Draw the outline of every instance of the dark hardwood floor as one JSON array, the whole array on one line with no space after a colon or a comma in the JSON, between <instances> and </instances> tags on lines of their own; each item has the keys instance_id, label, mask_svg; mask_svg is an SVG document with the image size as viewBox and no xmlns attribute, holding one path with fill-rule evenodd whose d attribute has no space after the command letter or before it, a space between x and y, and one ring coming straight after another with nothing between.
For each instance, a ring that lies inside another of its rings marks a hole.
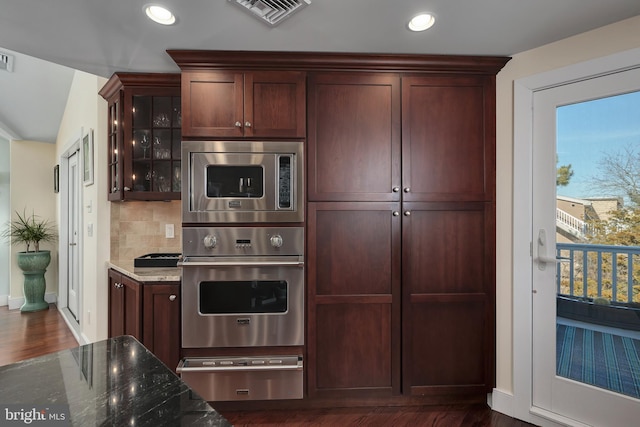
<instances>
[{"instance_id":1,"label":"dark hardwood floor","mask_svg":"<svg viewBox=\"0 0 640 427\"><path fill-rule=\"evenodd\" d=\"M485 405L466 405L462 406L434 406L339 408L304 410L237 411L220 411L234 426L324 426L328 427L341 426L394 426L483 427L526 427L531 425L491 410ZM55 306L51 305L49 310L31 313L22 313L18 310L10 310L5 306L0 309L0 366L34 357L78 346L78 344Z\"/></svg>"}]
</instances>

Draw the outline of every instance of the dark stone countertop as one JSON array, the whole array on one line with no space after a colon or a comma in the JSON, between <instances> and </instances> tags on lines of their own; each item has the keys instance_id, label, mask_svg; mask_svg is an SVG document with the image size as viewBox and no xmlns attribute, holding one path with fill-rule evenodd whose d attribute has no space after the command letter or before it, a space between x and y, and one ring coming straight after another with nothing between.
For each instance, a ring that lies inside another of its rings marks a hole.
<instances>
[{"instance_id":1,"label":"dark stone countertop","mask_svg":"<svg viewBox=\"0 0 640 427\"><path fill-rule=\"evenodd\" d=\"M7 410L15 414L22 410L26 415L34 411L53 416L62 413L58 418L68 418L63 422L50 425L93 426L232 426L229 422L164 365L136 339L130 336L122 336L0 367L0 425L14 425L5 419L10 416ZM43 425L36 420L31 425ZM24 425L24 420L15 425Z\"/></svg>"}]
</instances>

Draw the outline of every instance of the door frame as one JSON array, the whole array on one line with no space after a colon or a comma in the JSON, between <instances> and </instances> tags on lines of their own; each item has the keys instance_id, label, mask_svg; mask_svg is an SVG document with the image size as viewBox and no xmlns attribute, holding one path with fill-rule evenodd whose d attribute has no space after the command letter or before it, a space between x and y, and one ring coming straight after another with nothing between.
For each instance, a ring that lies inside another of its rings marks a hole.
<instances>
[{"instance_id":1,"label":"door frame","mask_svg":"<svg viewBox=\"0 0 640 427\"><path fill-rule=\"evenodd\" d=\"M78 290L78 317L77 321L68 309L68 273L67 269L68 263L67 249L69 244L68 231L69 211L68 213L69 196L67 190L69 183L68 167L69 165L69 158L75 151L80 156L80 146L82 138L75 138L66 145L67 148L60 154L60 168L59 183L60 193L59 210L60 214L59 231L59 244L58 248L59 260L59 269L58 308L69 328L78 342L83 343L80 333L80 322L83 304L82 285ZM78 183L78 201L80 214L78 220L78 227L79 231L77 244L79 271L79 279L81 280L83 276L83 249L84 245L82 232L83 228L82 208L83 202L82 180L79 176ZM82 161L78 156L78 166L80 171Z\"/></svg>"},{"instance_id":2,"label":"door frame","mask_svg":"<svg viewBox=\"0 0 640 427\"><path fill-rule=\"evenodd\" d=\"M565 425L582 425L575 421L532 405L533 372L532 367L532 343L533 317L532 248L533 240L532 195L533 173L531 160L533 148L533 98L536 91L602 76L640 67L640 48L627 51L591 60L520 79L514 81L513 199L512 272L513 300L513 416L542 426Z\"/></svg>"}]
</instances>

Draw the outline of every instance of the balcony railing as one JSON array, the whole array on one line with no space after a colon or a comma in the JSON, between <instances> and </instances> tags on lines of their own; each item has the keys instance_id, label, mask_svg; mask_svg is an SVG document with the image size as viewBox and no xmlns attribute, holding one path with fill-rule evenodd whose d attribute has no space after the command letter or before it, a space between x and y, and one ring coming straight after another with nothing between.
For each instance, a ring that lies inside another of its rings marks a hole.
<instances>
[{"instance_id":1,"label":"balcony railing","mask_svg":"<svg viewBox=\"0 0 640 427\"><path fill-rule=\"evenodd\" d=\"M556 243L556 255L559 261L557 265L557 291L559 295L591 301L598 300L608 303L628 305L633 306L640 301L640 247L634 246L626 246L562 243Z\"/></svg>"}]
</instances>

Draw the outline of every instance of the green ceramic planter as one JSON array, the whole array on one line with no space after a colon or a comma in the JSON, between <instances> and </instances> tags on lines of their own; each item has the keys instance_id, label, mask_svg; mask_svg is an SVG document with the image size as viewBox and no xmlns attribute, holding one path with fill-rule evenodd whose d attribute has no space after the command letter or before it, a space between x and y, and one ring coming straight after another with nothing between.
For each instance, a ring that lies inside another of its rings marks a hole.
<instances>
[{"instance_id":1,"label":"green ceramic planter","mask_svg":"<svg viewBox=\"0 0 640 427\"><path fill-rule=\"evenodd\" d=\"M48 309L49 305L44 299L46 284L44 274L51 260L51 255L49 250L42 250L38 252L19 252L17 255L17 262L24 275L24 283L23 287L25 302L20 309L23 313Z\"/></svg>"}]
</instances>

